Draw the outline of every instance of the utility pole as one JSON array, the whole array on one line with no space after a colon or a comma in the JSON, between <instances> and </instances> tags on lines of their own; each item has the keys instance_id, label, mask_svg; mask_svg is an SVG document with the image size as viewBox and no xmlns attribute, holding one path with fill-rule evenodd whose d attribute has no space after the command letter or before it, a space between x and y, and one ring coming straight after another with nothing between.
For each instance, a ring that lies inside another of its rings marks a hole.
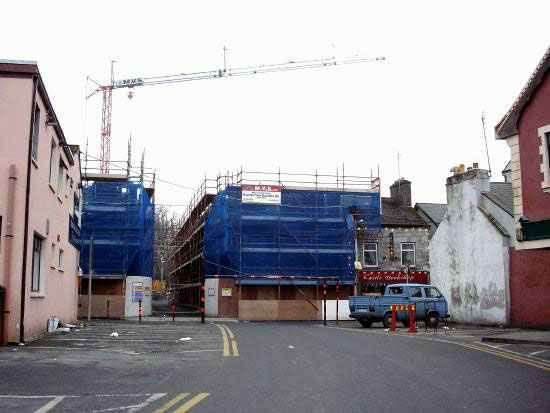
<instances>
[{"instance_id":1,"label":"utility pole","mask_svg":"<svg viewBox=\"0 0 550 413\"><path fill-rule=\"evenodd\" d=\"M88 321L92 320L91 319L91 314L92 296L91 294L92 290L92 286L93 264L93 251L94 237L91 237L90 240L89 261L88 283Z\"/></svg>"}]
</instances>

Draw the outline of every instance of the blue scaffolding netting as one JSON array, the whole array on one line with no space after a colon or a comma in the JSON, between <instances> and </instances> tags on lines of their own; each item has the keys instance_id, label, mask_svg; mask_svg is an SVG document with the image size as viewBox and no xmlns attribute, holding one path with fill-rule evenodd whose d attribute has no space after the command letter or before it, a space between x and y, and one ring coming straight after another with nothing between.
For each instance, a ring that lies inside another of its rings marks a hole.
<instances>
[{"instance_id":1,"label":"blue scaffolding netting","mask_svg":"<svg viewBox=\"0 0 550 413\"><path fill-rule=\"evenodd\" d=\"M379 232L381 223L380 212L380 194L376 192L361 192L281 189L281 205L241 203L241 186L229 186L214 198L205 227L203 251L206 265L205 274L243 276L240 282L274 284L282 281L267 278L270 276L321 277L337 277L341 284L350 284L354 283L355 229L357 224L370 232ZM319 281L300 279L299 284L314 284ZM259 279L250 279L251 274Z\"/></svg>"},{"instance_id":2,"label":"blue scaffolding netting","mask_svg":"<svg viewBox=\"0 0 550 413\"><path fill-rule=\"evenodd\" d=\"M93 261L94 275L153 276L154 232L154 221L155 209L142 182L122 181L119 182L87 182L83 189L83 201L81 226L82 246L80 258L80 265L84 274L89 272L89 261L90 238L94 236Z\"/></svg>"}]
</instances>

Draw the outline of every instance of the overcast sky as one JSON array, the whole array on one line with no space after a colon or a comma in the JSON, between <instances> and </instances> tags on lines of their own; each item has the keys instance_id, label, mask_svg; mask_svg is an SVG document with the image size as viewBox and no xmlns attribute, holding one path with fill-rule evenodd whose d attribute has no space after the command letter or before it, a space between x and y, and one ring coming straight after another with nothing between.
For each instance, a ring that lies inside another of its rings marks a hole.
<instances>
[{"instance_id":1,"label":"overcast sky","mask_svg":"<svg viewBox=\"0 0 550 413\"><path fill-rule=\"evenodd\" d=\"M503 180L500 172L510 158L508 145L494 140L494 126L509 108L549 45L549 1L237 1L99 1L14 1L3 4L0 58L36 60L69 143L84 145L88 136L90 155L100 155L101 94L86 101L87 75L104 85L109 82L110 60L117 60L114 79L121 79L223 68L223 45L228 48L228 67L273 63L304 59L357 54L386 57L386 61L347 66L136 88L132 101L124 89L113 92L111 160L126 160L128 135L133 137L133 163L138 166L142 150L146 151L146 166L156 168L158 178L196 188L205 175L241 168L254 170L333 173L344 162L347 174L368 175L379 166L384 195L389 194L388 186L398 177L397 153L401 153L401 175L412 181L413 202L445 202L445 180L452 166L479 162L482 168L488 166L480 116L485 110L490 160L495 180ZM159 182L157 189L157 203L186 204L191 191Z\"/></svg>"}]
</instances>

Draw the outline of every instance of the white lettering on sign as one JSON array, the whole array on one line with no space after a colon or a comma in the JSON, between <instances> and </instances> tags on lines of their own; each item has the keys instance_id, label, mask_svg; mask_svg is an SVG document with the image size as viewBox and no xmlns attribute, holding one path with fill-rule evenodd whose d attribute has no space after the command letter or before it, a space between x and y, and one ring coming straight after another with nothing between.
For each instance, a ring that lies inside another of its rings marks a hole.
<instances>
[{"instance_id":1,"label":"white lettering on sign","mask_svg":"<svg viewBox=\"0 0 550 413\"><path fill-rule=\"evenodd\" d=\"M259 185L242 185L241 189L242 191L242 203L253 203L266 204L281 205L281 186Z\"/></svg>"},{"instance_id":2,"label":"white lettering on sign","mask_svg":"<svg viewBox=\"0 0 550 413\"><path fill-rule=\"evenodd\" d=\"M114 83L116 84L114 85L122 87L125 86L144 85L142 84L144 83L142 78L133 78L129 79L119 80Z\"/></svg>"}]
</instances>

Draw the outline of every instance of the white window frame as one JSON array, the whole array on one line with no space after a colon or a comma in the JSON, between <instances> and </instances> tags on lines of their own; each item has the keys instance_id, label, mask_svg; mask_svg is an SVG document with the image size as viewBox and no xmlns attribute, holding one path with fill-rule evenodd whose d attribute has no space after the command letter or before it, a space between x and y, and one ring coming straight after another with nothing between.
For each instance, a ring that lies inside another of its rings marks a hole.
<instances>
[{"instance_id":1,"label":"white window frame","mask_svg":"<svg viewBox=\"0 0 550 413\"><path fill-rule=\"evenodd\" d=\"M31 158L37 163L38 161L38 150L40 134L40 116L41 112L38 103L35 103L34 114L34 121L33 126L32 137Z\"/></svg>"},{"instance_id":2,"label":"white window frame","mask_svg":"<svg viewBox=\"0 0 550 413\"><path fill-rule=\"evenodd\" d=\"M31 294L38 295L43 293L44 278L43 263L43 258L44 252L43 250L44 238L38 234L34 232L33 239L32 249L31 266ZM39 240L40 246L38 253L38 264L35 259L36 255L35 244L36 240ZM35 268L38 272L38 279L35 283Z\"/></svg>"},{"instance_id":3,"label":"white window frame","mask_svg":"<svg viewBox=\"0 0 550 413\"><path fill-rule=\"evenodd\" d=\"M53 185L54 179L53 179L55 175L55 167L56 163L55 161L57 157L55 156L57 151L56 152L57 145L54 139L52 138L50 150L50 160L49 179L49 183L52 187Z\"/></svg>"},{"instance_id":4,"label":"white window frame","mask_svg":"<svg viewBox=\"0 0 550 413\"><path fill-rule=\"evenodd\" d=\"M67 168L65 164L61 158L60 158L59 162L58 171L58 181L57 194L60 198L61 197L65 191L64 190L65 185L66 181L66 174Z\"/></svg>"},{"instance_id":5,"label":"white window frame","mask_svg":"<svg viewBox=\"0 0 550 413\"><path fill-rule=\"evenodd\" d=\"M373 267L378 267L379 263L378 256L378 243L372 243L368 242L370 243L363 243L363 252L362 256L363 266L366 267L375 268ZM366 263L365 256L365 251L373 251L373 249L367 249L366 246L368 245L374 245L375 247L374 252L375 250L376 256L376 264L374 265L370 265Z\"/></svg>"},{"instance_id":6,"label":"white window frame","mask_svg":"<svg viewBox=\"0 0 550 413\"><path fill-rule=\"evenodd\" d=\"M540 166L540 170L543 175L543 180L541 183L541 187L544 192L550 192L550 150L549 146L550 134L550 125L546 125L537 129L540 141L539 152L542 157L542 162Z\"/></svg>"},{"instance_id":7,"label":"white window frame","mask_svg":"<svg viewBox=\"0 0 550 413\"><path fill-rule=\"evenodd\" d=\"M412 251L414 259L413 260L413 264L408 266L411 267L416 267L416 247L414 242L404 242L400 243L401 252L400 256L401 262L401 266L404 266L403 261L403 252L405 251L409 252ZM403 246L407 244L408 245L413 245L412 249L404 249Z\"/></svg>"},{"instance_id":8,"label":"white window frame","mask_svg":"<svg viewBox=\"0 0 550 413\"><path fill-rule=\"evenodd\" d=\"M52 242L51 245L51 268L56 268L56 244Z\"/></svg>"},{"instance_id":9,"label":"white window frame","mask_svg":"<svg viewBox=\"0 0 550 413\"><path fill-rule=\"evenodd\" d=\"M58 270L62 272L63 270L64 272L64 250L60 248L59 250L58 259Z\"/></svg>"}]
</instances>

